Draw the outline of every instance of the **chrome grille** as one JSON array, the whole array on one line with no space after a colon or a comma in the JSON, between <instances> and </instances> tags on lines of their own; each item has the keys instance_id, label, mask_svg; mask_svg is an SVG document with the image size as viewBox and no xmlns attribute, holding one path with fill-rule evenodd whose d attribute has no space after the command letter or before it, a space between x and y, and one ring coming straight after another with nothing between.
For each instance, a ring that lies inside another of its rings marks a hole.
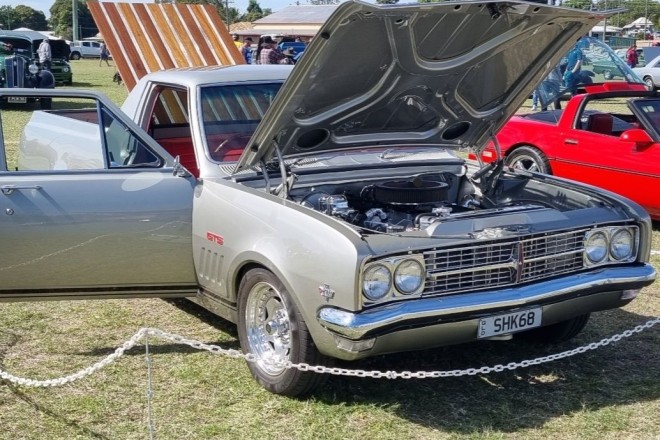
<instances>
[{"instance_id":1,"label":"chrome grille","mask_svg":"<svg viewBox=\"0 0 660 440\"><path fill-rule=\"evenodd\" d=\"M583 269L583 243L586 230L578 230L546 235L527 236L521 239L485 242L479 245L460 248L428 250L424 255L428 275L424 295L450 294L460 292L507 286L574 272Z\"/></svg>"}]
</instances>

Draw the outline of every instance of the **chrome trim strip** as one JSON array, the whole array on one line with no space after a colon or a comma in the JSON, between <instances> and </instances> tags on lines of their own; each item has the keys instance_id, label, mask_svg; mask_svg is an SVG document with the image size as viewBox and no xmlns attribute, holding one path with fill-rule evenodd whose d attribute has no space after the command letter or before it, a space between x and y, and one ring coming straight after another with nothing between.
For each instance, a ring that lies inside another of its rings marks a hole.
<instances>
[{"instance_id":1,"label":"chrome trim strip","mask_svg":"<svg viewBox=\"0 0 660 440\"><path fill-rule=\"evenodd\" d=\"M603 291L634 288L649 284L656 278L656 272L652 265L646 264L641 266L627 267L608 267L581 274L577 274L543 282L522 286L464 294L436 297L389 304L361 312L352 312L327 306L320 308L317 317L319 323L327 329L350 339L357 340L380 328L426 318L437 318L464 313L487 312L500 309L520 307L590 289L597 288Z\"/></svg>"},{"instance_id":2,"label":"chrome trim strip","mask_svg":"<svg viewBox=\"0 0 660 440\"><path fill-rule=\"evenodd\" d=\"M449 276L462 274L467 273L474 273L475 271L484 270L510 269L514 269L514 270L518 268L518 263L514 261L509 262L489 265L468 267L461 269L447 271L441 272L437 272L429 274L429 278L434 279L445 278Z\"/></svg>"}]
</instances>

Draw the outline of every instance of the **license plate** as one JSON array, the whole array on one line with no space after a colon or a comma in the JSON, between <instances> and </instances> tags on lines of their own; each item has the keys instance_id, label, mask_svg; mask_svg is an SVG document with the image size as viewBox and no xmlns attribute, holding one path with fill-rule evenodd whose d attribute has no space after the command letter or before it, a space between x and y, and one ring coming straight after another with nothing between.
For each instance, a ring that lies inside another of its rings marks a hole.
<instances>
[{"instance_id":1,"label":"license plate","mask_svg":"<svg viewBox=\"0 0 660 440\"><path fill-rule=\"evenodd\" d=\"M486 338L503 334L512 333L537 327L541 325L542 311L541 307L532 309L527 309L523 311L482 318L479 323L478 338Z\"/></svg>"},{"instance_id":2,"label":"license plate","mask_svg":"<svg viewBox=\"0 0 660 440\"><path fill-rule=\"evenodd\" d=\"M9 103L25 103L27 102L26 97L18 96L10 96L8 97L7 98Z\"/></svg>"}]
</instances>

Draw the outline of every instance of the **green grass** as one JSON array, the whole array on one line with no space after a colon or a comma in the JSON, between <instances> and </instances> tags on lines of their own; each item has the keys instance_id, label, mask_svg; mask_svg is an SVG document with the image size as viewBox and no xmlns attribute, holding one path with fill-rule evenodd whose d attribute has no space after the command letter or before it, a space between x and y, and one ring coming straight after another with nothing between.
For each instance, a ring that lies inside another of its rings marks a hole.
<instances>
[{"instance_id":1,"label":"green grass","mask_svg":"<svg viewBox=\"0 0 660 440\"><path fill-rule=\"evenodd\" d=\"M156 439L448 439L646 440L660 439L660 333L657 327L610 346L560 361L509 372L467 377L426 380L385 380L333 377L312 398L299 400L270 395L253 381L243 361L214 355L164 341L150 341L153 382L153 418ZM154 299L0 304L0 368L21 376L46 379L69 374L103 359L141 327L154 327L227 348L239 348L234 326L186 302L171 302ZM147 439L147 376L145 352L142 347L131 350L116 363L81 381L58 388L34 389L0 382L0 439ZM660 288L653 284L626 308L595 314L586 329L575 340L555 346L528 345L517 341L477 343L401 355L383 356L344 366L384 370L435 370L458 369L519 361L562 351L611 336L660 315ZM120 104L127 91L111 82L113 70L90 60L73 61L75 86L104 91ZM655 227L653 248L660 251L660 229ZM660 269L660 254L652 257L655 267Z\"/></svg>"}]
</instances>

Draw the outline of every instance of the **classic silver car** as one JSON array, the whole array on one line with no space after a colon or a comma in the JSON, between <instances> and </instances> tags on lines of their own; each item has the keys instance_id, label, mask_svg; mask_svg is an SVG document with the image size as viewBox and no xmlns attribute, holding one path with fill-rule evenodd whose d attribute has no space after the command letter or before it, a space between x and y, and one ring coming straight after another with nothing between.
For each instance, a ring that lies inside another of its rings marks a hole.
<instances>
[{"instance_id":1,"label":"classic silver car","mask_svg":"<svg viewBox=\"0 0 660 440\"><path fill-rule=\"evenodd\" d=\"M612 193L551 176L506 170L500 160L475 171L463 159L466 150L481 150L573 43L601 18L593 13L520 2L448 2L380 7L351 1L340 4L296 66L237 66L155 72L142 79L120 110L102 96L88 91L52 91L53 111L36 111L20 135L16 152L6 134L0 152L0 242L0 299L9 300L186 296L237 325L242 350L260 357L248 366L256 379L270 391L292 396L311 392L326 376L284 367L279 361L325 365L333 358L348 360L476 340L509 339L518 335L545 342L572 338L585 326L591 312L624 306L656 278L649 260L651 223L641 207ZM0 92L8 96L39 92L20 90Z\"/></svg>"}]
</instances>

